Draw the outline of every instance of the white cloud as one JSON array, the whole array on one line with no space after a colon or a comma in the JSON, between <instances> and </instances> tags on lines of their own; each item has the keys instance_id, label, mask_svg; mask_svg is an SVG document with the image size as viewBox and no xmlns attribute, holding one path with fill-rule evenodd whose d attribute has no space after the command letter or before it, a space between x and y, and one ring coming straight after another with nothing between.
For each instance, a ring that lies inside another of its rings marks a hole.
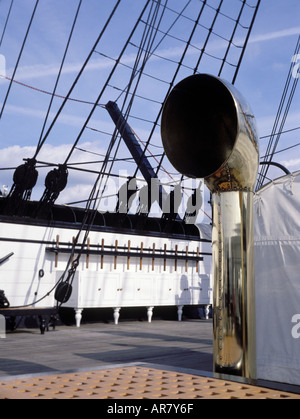
<instances>
[{"instance_id":1,"label":"white cloud","mask_svg":"<svg viewBox=\"0 0 300 419\"><path fill-rule=\"evenodd\" d=\"M0 150L0 168L10 167L14 167L22 164L24 158L31 158L35 155L36 148L32 146L26 146L24 147L17 145L4 148ZM57 145L45 144L41 150L37 158L38 160L56 164L62 163L64 159L70 152L72 144L65 144ZM98 142L86 142L79 145L81 148L101 155L105 155L106 151L100 147ZM79 163L88 160L86 154L78 150L75 150L70 161ZM96 160L101 160L100 156ZM95 160L95 156L90 159Z\"/></svg>"},{"instance_id":2,"label":"white cloud","mask_svg":"<svg viewBox=\"0 0 300 419\"><path fill-rule=\"evenodd\" d=\"M270 135L272 132L274 126L275 120L275 115L269 116L268 116L257 118L257 123L259 131L259 135L262 136ZM300 114L299 110L294 112L289 112L288 117L285 124L284 130L294 129L294 128L299 126ZM263 141L265 142L269 140L269 138L265 138Z\"/></svg>"},{"instance_id":3,"label":"white cloud","mask_svg":"<svg viewBox=\"0 0 300 419\"><path fill-rule=\"evenodd\" d=\"M77 183L79 184L73 184L67 188L61 194L57 201L58 204L64 204L81 201L82 200L88 199L89 196L91 192L92 186L92 184L83 184ZM86 203L82 202L84 203L79 204L77 205L84 207Z\"/></svg>"},{"instance_id":4,"label":"white cloud","mask_svg":"<svg viewBox=\"0 0 300 419\"><path fill-rule=\"evenodd\" d=\"M19 68L16 78L18 81L22 81L26 80L52 76L57 76L59 69L59 63L52 63L54 64L46 65L24 66ZM278 31L270 32L263 34L259 34L251 37L249 43L253 44L275 40L300 34L300 27L293 27ZM114 65L114 61L106 58L92 59L86 67L86 71L98 71L102 69L109 68ZM176 48L160 49L154 53L165 58L175 58L181 55L184 47L174 47ZM82 67L83 63L81 62L65 64L63 70L63 74L77 74ZM224 40L219 40L210 44L210 51L214 51L228 45ZM136 55L134 54L123 55L122 62L128 65L135 63ZM202 44L197 44L195 49L190 48L188 52L189 55L199 54L199 49L202 49ZM8 69L7 73L12 75L13 69ZM241 43L245 40L241 39L242 40L236 40L235 43ZM150 58L154 60L158 59L155 55Z\"/></svg>"},{"instance_id":5,"label":"white cloud","mask_svg":"<svg viewBox=\"0 0 300 419\"><path fill-rule=\"evenodd\" d=\"M300 166L300 158L292 158L295 157L295 151L294 153L292 152L291 154L291 158L283 161L281 161L281 164L286 167L293 171L298 170L299 170Z\"/></svg>"},{"instance_id":6,"label":"white cloud","mask_svg":"<svg viewBox=\"0 0 300 419\"><path fill-rule=\"evenodd\" d=\"M45 110L41 110L37 108L19 106L11 105L7 104L5 108L5 113L16 116L26 116L32 118L41 120L45 121L46 112ZM57 119L56 124L62 124L66 126L81 129L86 122L87 117L91 107L87 107L86 115L81 114L80 116L73 114L62 112ZM114 129L113 123L109 121L104 121L98 118L97 119L91 120L89 126L96 129L109 133L113 133ZM53 121L56 115L54 112L50 112L48 118L49 124ZM104 113L105 117L107 115ZM78 134L80 132L78 129ZM2 105L0 102L0 106Z\"/></svg>"},{"instance_id":7,"label":"white cloud","mask_svg":"<svg viewBox=\"0 0 300 419\"><path fill-rule=\"evenodd\" d=\"M12 146L2 149L1 148L0 157L0 167L2 168L9 167L13 167L22 164L23 158L31 157L34 153L35 152L35 148L30 146L26 147L22 147L18 145L14 145L16 146Z\"/></svg>"},{"instance_id":8,"label":"white cloud","mask_svg":"<svg viewBox=\"0 0 300 419\"><path fill-rule=\"evenodd\" d=\"M24 66L19 68L16 78L18 81L22 81L30 79L35 79L43 77L57 76L59 69L59 64L52 64L50 65L46 65ZM113 61L109 61L105 59L98 59L88 64L86 68L87 71L94 71L102 69L111 67L113 65ZM82 67L83 63L71 63L64 66L62 74L71 74L78 73ZM13 69L8 69L7 73L12 75Z\"/></svg>"},{"instance_id":9,"label":"white cloud","mask_svg":"<svg viewBox=\"0 0 300 419\"><path fill-rule=\"evenodd\" d=\"M95 181L97 174L92 174L70 169L68 185L58 202L69 202L87 198ZM35 147L23 147L17 145L4 148L0 150L0 168L14 168L24 163L24 158L32 158L35 152ZM72 146L71 144L63 144L56 146L45 144L38 156L38 161L43 161L55 164L62 163L63 157L67 156ZM46 175L53 168L48 167L44 168L38 168L39 176L38 182L33 192L33 199L39 199L44 189L44 180ZM12 186L14 170L0 170L0 186L5 185ZM102 149L97 142L81 143L82 148L101 154L106 152ZM71 162L83 162L88 160L86 154L75 149ZM79 167L88 167L88 169L96 170L100 170L100 163L88 166L83 165ZM101 160L100 156L97 160Z\"/></svg>"},{"instance_id":10,"label":"white cloud","mask_svg":"<svg viewBox=\"0 0 300 419\"><path fill-rule=\"evenodd\" d=\"M13 105L6 105L5 112L9 114L20 115L31 117L44 120L45 118L46 112L42 110L34 108L17 106ZM80 127L85 123L85 119L74 115L66 114L61 114L59 118L58 122L71 126ZM50 122L55 116L55 113L50 113L49 118Z\"/></svg>"},{"instance_id":11,"label":"white cloud","mask_svg":"<svg viewBox=\"0 0 300 419\"><path fill-rule=\"evenodd\" d=\"M249 41L249 43L256 43L269 41L296 35L299 35L300 31L300 27L292 27L294 28L290 28L279 31L270 32L263 34L252 36Z\"/></svg>"}]
</instances>

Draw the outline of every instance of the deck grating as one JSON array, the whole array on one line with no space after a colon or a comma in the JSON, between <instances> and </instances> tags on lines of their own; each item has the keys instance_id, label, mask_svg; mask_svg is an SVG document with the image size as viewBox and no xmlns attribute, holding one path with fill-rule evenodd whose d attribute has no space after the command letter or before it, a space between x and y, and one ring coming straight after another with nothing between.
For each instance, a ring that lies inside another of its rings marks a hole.
<instances>
[{"instance_id":1,"label":"deck grating","mask_svg":"<svg viewBox=\"0 0 300 419\"><path fill-rule=\"evenodd\" d=\"M0 382L0 399L120 399L133 399L178 400L183 399L187 400L206 399L300 399L300 395L218 379L145 367L137 366L124 367L83 372L79 372L10 380Z\"/></svg>"}]
</instances>

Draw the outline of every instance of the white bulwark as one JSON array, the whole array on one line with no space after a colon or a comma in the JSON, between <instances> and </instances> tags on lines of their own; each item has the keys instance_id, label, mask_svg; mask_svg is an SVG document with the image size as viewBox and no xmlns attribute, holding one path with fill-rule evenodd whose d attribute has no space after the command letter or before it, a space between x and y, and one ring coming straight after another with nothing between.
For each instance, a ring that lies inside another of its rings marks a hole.
<instances>
[{"instance_id":1,"label":"white bulwark","mask_svg":"<svg viewBox=\"0 0 300 419\"><path fill-rule=\"evenodd\" d=\"M178 306L178 319L181 320L183 306L204 306L208 316L208 308L212 303L211 250L211 243L194 240L180 240L148 234L147 236L100 231L91 231L74 278L72 294L70 300L62 307L72 307L75 311L77 326L80 326L82 310L86 308L113 308L114 323L118 323L122 307L146 307L149 323L152 319L153 309L158 306ZM0 266L0 289L4 289L11 306L32 305L36 307L54 307L57 303L54 298L55 286L66 270L75 238L78 233L77 229L19 223L1 222L0 241L0 259L13 252L13 255Z\"/></svg>"}]
</instances>

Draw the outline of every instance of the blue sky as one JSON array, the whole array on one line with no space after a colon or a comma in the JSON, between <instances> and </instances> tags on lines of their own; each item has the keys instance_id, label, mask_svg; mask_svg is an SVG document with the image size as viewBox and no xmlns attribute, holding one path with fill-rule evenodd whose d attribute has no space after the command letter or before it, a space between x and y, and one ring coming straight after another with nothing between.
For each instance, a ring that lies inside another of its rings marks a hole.
<instances>
[{"instance_id":1,"label":"blue sky","mask_svg":"<svg viewBox=\"0 0 300 419\"><path fill-rule=\"evenodd\" d=\"M266 136L271 133L300 30L300 0L262 0L262 2L237 81L236 86L248 100L256 116L260 136ZM67 40L78 4L78 0L40 0L15 79L22 83L44 91L52 91ZM0 122L0 168L18 166L24 157L32 157L40 135L50 97L44 93L14 83ZM83 0L77 23L57 91L58 95L65 95L96 39L114 4L113 0ZM39 158L58 163L64 160L90 109L88 105L73 102L68 104L48 138L45 149ZM0 50L0 55L6 59L6 76L11 77L36 0L14 0L14 4ZM124 41L128 36L144 2L140 0L124 0L112 21L113 30L106 34L101 43L101 51L112 57L116 57ZM86 71L71 97L87 101L94 101L113 64L95 53ZM65 203L80 196L86 197L94 176L72 174L71 185L62 198ZM81 139L80 146L100 154L105 152L106 146L105 139L95 132L87 130ZM300 126L300 93L298 88L284 129L289 130ZM300 170L300 147L279 155L276 160L282 162L293 171ZM168 40L158 47L157 53L175 60L181 55L182 47L173 40ZM105 131L111 130L109 118L97 111L93 118L92 127ZM300 130L282 136L279 150L300 142ZM0 5L0 32L1 34L11 0L1 0ZM168 77L167 71L154 57L149 67L161 77ZM143 141L147 139L147 126L136 120L133 126ZM229 14L238 8L240 0L225 0L224 13ZM0 172L0 184L11 185L13 171ZM146 108L136 108L137 115L144 116L155 112L157 108L154 103ZM186 17L195 18L195 10L199 10L199 0L195 0L186 11ZM0 78L0 103L2 103L10 82ZM122 62L132 65L136 51L133 46L126 53ZM189 22L186 18L186 23L176 29L177 38L184 37L188 29ZM185 0L169 0L170 7L180 10ZM158 85L153 94L157 101L162 100L163 93ZM62 100L56 98L50 116L50 122ZM74 158L77 162L86 160L88 155L78 152ZM111 90L113 97L103 96L103 103L116 98L119 92ZM211 43L211 49L217 54L222 42ZM36 198L41 195L43 179L41 172ZM269 140L265 139L260 141L262 156ZM221 18L219 25L226 35L226 20ZM157 132L153 141L158 147L161 143ZM192 61L198 57L195 50L188 58ZM215 7L220 1L208 0L210 6ZM118 77L127 78L126 67ZM274 171L269 176L280 176L282 172ZM248 0L248 4L254 4L255 0ZM211 11L207 10L207 20ZM207 65L205 73L211 69Z\"/></svg>"}]
</instances>

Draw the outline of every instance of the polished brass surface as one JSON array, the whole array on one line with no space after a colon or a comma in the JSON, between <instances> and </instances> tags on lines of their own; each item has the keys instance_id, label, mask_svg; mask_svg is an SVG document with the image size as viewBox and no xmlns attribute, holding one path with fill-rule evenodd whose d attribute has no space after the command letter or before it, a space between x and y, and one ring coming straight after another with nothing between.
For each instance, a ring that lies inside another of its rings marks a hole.
<instances>
[{"instance_id":1,"label":"polished brass surface","mask_svg":"<svg viewBox=\"0 0 300 419\"><path fill-rule=\"evenodd\" d=\"M204 178L207 186L213 194L213 264L214 286L214 369L216 373L236 375L256 379L256 371L255 294L253 244L253 191L256 181L259 164L258 138L254 116L248 104L234 87L221 79L205 74L199 74L185 79L173 89L164 106L161 128L163 144L169 160L180 173L193 178Z\"/></svg>"},{"instance_id":2,"label":"polished brass surface","mask_svg":"<svg viewBox=\"0 0 300 419\"><path fill-rule=\"evenodd\" d=\"M173 165L180 173L193 178L205 178L206 184L212 192L221 190L252 189L256 180L259 162L256 126L253 114L248 104L238 91L233 86L222 80L206 74L199 74L188 78L180 82L173 90L166 101L163 112L161 127L162 139L166 154Z\"/></svg>"},{"instance_id":3,"label":"polished brass surface","mask_svg":"<svg viewBox=\"0 0 300 419\"><path fill-rule=\"evenodd\" d=\"M213 215L214 223L212 244L213 248L214 301L214 370L219 373L243 376L249 378L256 378L255 315L254 257L253 250L253 192L236 191L217 194L213 194Z\"/></svg>"}]
</instances>

